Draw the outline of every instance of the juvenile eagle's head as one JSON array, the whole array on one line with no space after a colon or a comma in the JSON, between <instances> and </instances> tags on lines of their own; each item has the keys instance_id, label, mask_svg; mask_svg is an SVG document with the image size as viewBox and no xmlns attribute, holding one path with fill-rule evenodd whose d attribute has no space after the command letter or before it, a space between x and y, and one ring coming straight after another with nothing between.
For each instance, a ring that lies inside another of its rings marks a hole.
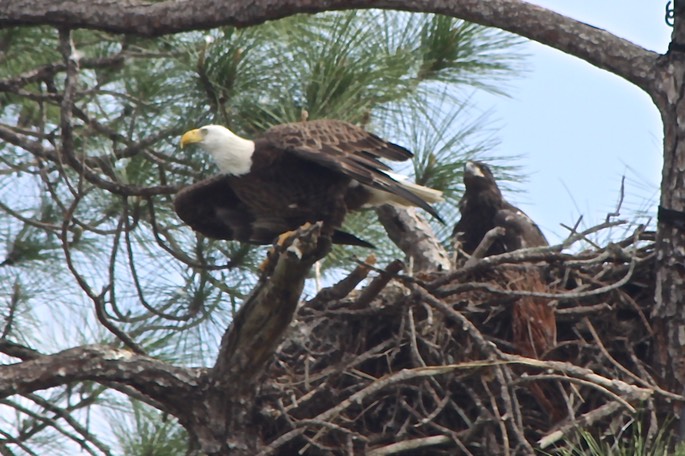
<instances>
[{"instance_id":1,"label":"juvenile eagle's head","mask_svg":"<svg viewBox=\"0 0 685 456\"><path fill-rule=\"evenodd\" d=\"M477 191L489 190L494 193L501 194L492 172L486 164L476 161L467 161L464 167L464 184L468 190Z\"/></svg>"},{"instance_id":2,"label":"juvenile eagle's head","mask_svg":"<svg viewBox=\"0 0 685 456\"><path fill-rule=\"evenodd\" d=\"M464 175L463 179L465 187L465 191L459 203L459 208L463 215L465 211L486 214L485 217L493 217L495 211L501 208L504 201L502 194L489 167L483 163L475 161L467 161L464 167Z\"/></svg>"},{"instance_id":3,"label":"juvenile eagle's head","mask_svg":"<svg viewBox=\"0 0 685 456\"><path fill-rule=\"evenodd\" d=\"M256 145L253 141L240 137L225 127L218 125L207 125L200 128L188 131L181 137L181 149L190 144L197 144L203 149L211 155L222 173L233 175L241 175L249 172L252 164L252 156Z\"/></svg>"}]
</instances>

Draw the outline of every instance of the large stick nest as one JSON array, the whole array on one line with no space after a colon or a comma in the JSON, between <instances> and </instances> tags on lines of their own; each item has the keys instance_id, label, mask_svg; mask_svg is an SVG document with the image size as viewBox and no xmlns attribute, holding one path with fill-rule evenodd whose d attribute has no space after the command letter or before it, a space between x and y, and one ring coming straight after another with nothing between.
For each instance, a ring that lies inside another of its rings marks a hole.
<instances>
[{"instance_id":1,"label":"large stick nest","mask_svg":"<svg viewBox=\"0 0 685 456\"><path fill-rule=\"evenodd\" d=\"M347 279L300 306L287 340L279 347L253 411L266 446L262 454L357 454L376 455L399 454L530 454L540 447L552 451L580 426L609 431L635 417L639 408L648 433L656 433L657 418L654 401L669 399L649 365L653 357L653 336L649 318L654 296L654 234L638 231L629 240L571 255L561 253L561 248L523 250L460 265L454 271L409 277L401 273L401 263L392 263L360 291L348 292L371 268L362 265Z\"/></svg>"}]
</instances>

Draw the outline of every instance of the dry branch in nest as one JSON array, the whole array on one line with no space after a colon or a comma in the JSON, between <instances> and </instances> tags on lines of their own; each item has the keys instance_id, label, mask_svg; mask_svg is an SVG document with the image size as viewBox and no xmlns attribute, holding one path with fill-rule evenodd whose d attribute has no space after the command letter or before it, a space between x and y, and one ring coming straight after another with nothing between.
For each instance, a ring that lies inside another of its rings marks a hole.
<instances>
[{"instance_id":1,"label":"dry branch in nest","mask_svg":"<svg viewBox=\"0 0 685 456\"><path fill-rule=\"evenodd\" d=\"M395 262L362 289L344 296L325 290L321 292L332 299L314 298L299 308L287 339L279 347L254 406L258 430L265 444L260 454L364 454L368 455L411 454L531 454L538 448L553 449L579 425L605 430L624 423L640 409L651 433L658 422L655 401L682 399L658 387L661 382L650 374L653 345L649 316L653 302L654 234L638 231L628 240L574 255L562 254L558 246L519 251L475 261L457 270L411 277L400 275L401 264ZM355 280L360 280L369 267L355 273Z\"/></svg>"}]
</instances>

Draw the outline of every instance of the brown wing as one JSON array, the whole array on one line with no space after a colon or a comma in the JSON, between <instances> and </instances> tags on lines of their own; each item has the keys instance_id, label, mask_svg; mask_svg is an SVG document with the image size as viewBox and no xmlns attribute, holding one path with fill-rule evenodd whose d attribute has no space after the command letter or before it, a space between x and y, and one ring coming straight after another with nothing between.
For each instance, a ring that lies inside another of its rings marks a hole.
<instances>
[{"instance_id":1,"label":"brown wing","mask_svg":"<svg viewBox=\"0 0 685 456\"><path fill-rule=\"evenodd\" d=\"M345 122L334 120L316 120L312 121L284 124L273 127L265 132L262 139L274 146L347 176L361 183L396 195L424 209L440 220L439 215L428 203L402 186L385 172L392 169L380 160L406 161L414 155L405 148L384 140L360 128Z\"/></svg>"},{"instance_id":2,"label":"brown wing","mask_svg":"<svg viewBox=\"0 0 685 456\"><path fill-rule=\"evenodd\" d=\"M412 153L405 148L384 140L377 136L359 127L343 121L325 119L303 122L296 122L274 126L265 132L264 136L269 138L272 143L284 149L309 151L314 154L321 150L324 145L329 147L341 156L358 154L357 159L368 159L377 165L383 166L383 169L391 169L377 160L381 158L396 161L404 161L413 157Z\"/></svg>"},{"instance_id":3,"label":"brown wing","mask_svg":"<svg viewBox=\"0 0 685 456\"><path fill-rule=\"evenodd\" d=\"M210 238L228 240L250 241L252 229L255 219L246 205L239 200L229 184L228 177L222 175L200 181L180 190L174 199L174 208L179 217L193 229Z\"/></svg>"},{"instance_id":4,"label":"brown wing","mask_svg":"<svg viewBox=\"0 0 685 456\"><path fill-rule=\"evenodd\" d=\"M531 247L548 246L549 244L544 235L538 226L533 220L520 210L506 202L506 208L498 211L494 218L494 225L504 227L506 231L504 236L505 250L510 251Z\"/></svg>"},{"instance_id":5,"label":"brown wing","mask_svg":"<svg viewBox=\"0 0 685 456\"><path fill-rule=\"evenodd\" d=\"M270 211L259 211L245 204L236 194L231 186L231 177L221 175L206 179L180 190L174 199L174 208L178 216L194 230L210 238L225 240L234 240L256 244L271 244L281 233L298 228L304 221L294 220L277 215ZM349 233L336 229L332 234L332 243L345 244L373 248L373 245Z\"/></svg>"},{"instance_id":6,"label":"brown wing","mask_svg":"<svg viewBox=\"0 0 685 456\"><path fill-rule=\"evenodd\" d=\"M203 180L179 191L174 201L174 208L179 217L192 228L204 235L213 239L234 240L256 244L270 244L281 233L295 229L302 224L305 220L292 220L275 213L252 207L239 198L232 186L232 177L224 175L220 175Z\"/></svg>"}]
</instances>

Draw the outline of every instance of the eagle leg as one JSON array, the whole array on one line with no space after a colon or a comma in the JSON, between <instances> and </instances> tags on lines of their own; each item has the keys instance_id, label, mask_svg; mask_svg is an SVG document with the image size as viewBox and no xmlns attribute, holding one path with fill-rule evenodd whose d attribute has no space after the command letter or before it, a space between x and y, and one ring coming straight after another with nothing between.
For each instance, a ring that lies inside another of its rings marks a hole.
<instances>
[{"instance_id":1,"label":"eagle leg","mask_svg":"<svg viewBox=\"0 0 685 456\"><path fill-rule=\"evenodd\" d=\"M283 248L289 239L298 233L298 230L305 230L309 229L313 225L309 222L306 222L300 227L296 230L290 230L279 234L271 248L269 250L266 257L263 262L259 265L258 269L262 274L268 270L270 264L270 260L279 250Z\"/></svg>"},{"instance_id":2,"label":"eagle leg","mask_svg":"<svg viewBox=\"0 0 685 456\"><path fill-rule=\"evenodd\" d=\"M275 244L279 247L283 247L289 238L293 236L298 230L291 230L281 233L277 238ZM299 229L305 230L311 227L313 225L309 222L305 222Z\"/></svg>"}]
</instances>

